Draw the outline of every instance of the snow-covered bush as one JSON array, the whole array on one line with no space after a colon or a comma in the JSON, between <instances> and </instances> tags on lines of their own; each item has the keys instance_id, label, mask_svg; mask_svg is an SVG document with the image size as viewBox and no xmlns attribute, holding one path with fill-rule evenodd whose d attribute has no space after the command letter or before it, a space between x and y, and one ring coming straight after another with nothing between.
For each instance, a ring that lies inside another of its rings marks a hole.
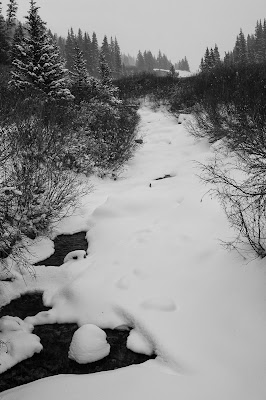
<instances>
[{"instance_id":1,"label":"snow-covered bush","mask_svg":"<svg viewBox=\"0 0 266 400\"><path fill-rule=\"evenodd\" d=\"M50 126L42 122L33 114L32 117L20 122L2 127L0 131L2 137L1 146L5 149L0 160L0 258L7 257L15 243L25 236L33 238L47 231L50 223L61 218L63 214L69 212L75 205L78 197L82 194L83 188L77 176L65 169L64 162L64 155L62 150L68 137L64 137L58 126Z\"/></svg>"},{"instance_id":2,"label":"snow-covered bush","mask_svg":"<svg viewBox=\"0 0 266 400\"><path fill-rule=\"evenodd\" d=\"M93 169L98 171L101 176L109 172L116 172L132 155L136 145L135 141L136 133L136 127L139 119L136 110L119 103L115 104L105 102L95 99L89 103L83 103L80 108L80 112L79 116L80 120L83 139L87 141L87 155L89 154Z\"/></svg>"}]
</instances>

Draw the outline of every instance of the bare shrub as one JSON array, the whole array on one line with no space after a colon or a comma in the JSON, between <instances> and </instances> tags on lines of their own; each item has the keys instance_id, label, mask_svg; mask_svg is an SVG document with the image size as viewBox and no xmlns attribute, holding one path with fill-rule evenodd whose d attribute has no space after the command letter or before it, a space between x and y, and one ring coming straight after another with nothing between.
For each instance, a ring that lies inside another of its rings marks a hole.
<instances>
[{"instance_id":1,"label":"bare shrub","mask_svg":"<svg viewBox=\"0 0 266 400\"><path fill-rule=\"evenodd\" d=\"M88 187L82 186L77 175L62 168L62 163L59 144L55 142L53 129L44 126L38 121L33 118L0 130L5 137L4 147L10 150L0 165L0 258L4 259L10 254L15 244L25 236L33 238L41 234L47 233L50 224L58 220L75 208L78 199Z\"/></svg>"},{"instance_id":2,"label":"bare shrub","mask_svg":"<svg viewBox=\"0 0 266 400\"><path fill-rule=\"evenodd\" d=\"M225 243L228 248L234 248L242 252L248 252L247 244L251 246L256 255L262 258L266 255L266 180L265 176L266 168L265 160L261 163L262 160L256 159L251 155L246 154L245 158L239 158L238 154L232 162L226 162L223 156L216 156L212 162L207 165L200 164L201 172L200 178L206 183L211 185L210 192L216 196L221 204L225 212L230 224L237 233L236 237L232 241Z\"/></svg>"}]
</instances>

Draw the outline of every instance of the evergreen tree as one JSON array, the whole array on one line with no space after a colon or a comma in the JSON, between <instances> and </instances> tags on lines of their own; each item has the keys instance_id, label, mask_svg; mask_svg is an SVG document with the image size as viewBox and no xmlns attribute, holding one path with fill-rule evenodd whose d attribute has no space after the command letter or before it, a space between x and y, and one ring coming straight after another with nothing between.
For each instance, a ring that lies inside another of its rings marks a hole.
<instances>
[{"instance_id":1,"label":"evergreen tree","mask_svg":"<svg viewBox=\"0 0 266 400\"><path fill-rule=\"evenodd\" d=\"M83 45L84 58L86 62L87 69L90 74L92 74L93 70L92 69L92 45L91 40L89 34L85 32L84 37L84 47Z\"/></svg>"},{"instance_id":2,"label":"evergreen tree","mask_svg":"<svg viewBox=\"0 0 266 400\"><path fill-rule=\"evenodd\" d=\"M209 71L211 67L211 61L209 48L207 46L204 57L203 67L202 71Z\"/></svg>"},{"instance_id":3,"label":"evergreen tree","mask_svg":"<svg viewBox=\"0 0 266 400\"><path fill-rule=\"evenodd\" d=\"M137 70L140 72L144 72L145 70L145 64L143 54L139 51L137 56L136 63Z\"/></svg>"},{"instance_id":4,"label":"evergreen tree","mask_svg":"<svg viewBox=\"0 0 266 400\"><path fill-rule=\"evenodd\" d=\"M7 6L7 12L6 25L8 30L12 29L12 28L15 24L15 20L18 7L17 4L16 0L9 0L9 4Z\"/></svg>"},{"instance_id":5,"label":"evergreen tree","mask_svg":"<svg viewBox=\"0 0 266 400\"><path fill-rule=\"evenodd\" d=\"M58 48L59 46L60 53L62 57L62 58L66 60L66 54L65 50L66 44L66 39L60 36L59 35L57 42Z\"/></svg>"},{"instance_id":6,"label":"evergreen tree","mask_svg":"<svg viewBox=\"0 0 266 400\"><path fill-rule=\"evenodd\" d=\"M249 35L248 34L246 43L247 49L247 61L251 63L254 62L255 56L255 39L254 35Z\"/></svg>"},{"instance_id":7,"label":"evergreen tree","mask_svg":"<svg viewBox=\"0 0 266 400\"><path fill-rule=\"evenodd\" d=\"M75 54L73 60L73 71L71 75L72 87L72 92L74 95L77 102L82 101L86 96L86 94L88 86L88 77L87 64L82 51L81 51L76 42L76 45L74 49Z\"/></svg>"},{"instance_id":8,"label":"evergreen tree","mask_svg":"<svg viewBox=\"0 0 266 400\"><path fill-rule=\"evenodd\" d=\"M167 70L171 68L171 62L170 62L165 54L163 54L162 59L162 69L163 69Z\"/></svg>"},{"instance_id":9,"label":"evergreen tree","mask_svg":"<svg viewBox=\"0 0 266 400\"><path fill-rule=\"evenodd\" d=\"M99 68L98 70L99 64L99 50L97 37L95 32L93 32L92 39L91 49L92 65L91 64L92 74L93 76L98 77L99 75Z\"/></svg>"},{"instance_id":10,"label":"evergreen tree","mask_svg":"<svg viewBox=\"0 0 266 400\"><path fill-rule=\"evenodd\" d=\"M117 38L115 38L114 47L114 76L117 78L121 76L122 72L122 64L120 48L118 43Z\"/></svg>"},{"instance_id":11,"label":"evergreen tree","mask_svg":"<svg viewBox=\"0 0 266 400\"><path fill-rule=\"evenodd\" d=\"M169 71L169 75L172 79L173 78L176 76L175 68L172 64Z\"/></svg>"},{"instance_id":12,"label":"evergreen tree","mask_svg":"<svg viewBox=\"0 0 266 400\"><path fill-rule=\"evenodd\" d=\"M9 51L10 46L9 45L9 39L7 31L6 23L4 18L2 14L2 10L1 3L0 1L0 64L4 64L8 63L9 59L8 53Z\"/></svg>"},{"instance_id":13,"label":"evergreen tree","mask_svg":"<svg viewBox=\"0 0 266 400\"><path fill-rule=\"evenodd\" d=\"M220 64L221 61L220 56L219 50L217 45L216 43L213 51L215 63L216 66Z\"/></svg>"},{"instance_id":14,"label":"evergreen tree","mask_svg":"<svg viewBox=\"0 0 266 400\"><path fill-rule=\"evenodd\" d=\"M115 42L111 36L109 47L109 48L111 59L111 63L110 67L112 71L115 71L116 67L116 61L115 50L116 52L115 47Z\"/></svg>"},{"instance_id":15,"label":"evergreen tree","mask_svg":"<svg viewBox=\"0 0 266 400\"><path fill-rule=\"evenodd\" d=\"M83 53L84 53L84 43L83 34L80 28L78 30L78 34L76 40L76 44Z\"/></svg>"},{"instance_id":16,"label":"evergreen tree","mask_svg":"<svg viewBox=\"0 0 266 400\"><path fill-rule=\"evenodd\" d=\"M32 88L37 90L51 98L58 99L69 99L74 98L66 86L66 79L65 70L58 49L46 31L45 24L40 17L38 13L38 8L34 0L30 0L30 8L27 18L27 24L26 29L27 33L24 37L21 45L16 47L18 51L18 57L13 61L12 76L10 84L22 90L26 88Z\"/></svg>"},{"instance_id":17,"label":"evergreen tree","mask_svg":"<svg viewBox=\"0 0 266 400\"><path fill-rule=\"evenodd\" d=\"M68 33L65 46L65 54L66 64L66 68L71 71L73 70L73 61L75 53L74 49L75 47L75 37L72 27L69 32L68 30Z\"/></svg>"},{"instance_id":18,"label":"evergreen tree","mask_svg":"<svg viewBox=\"0 0 266 400\"><path fill-rule=\"evenodd\" d=\"M189 73L190 69L187 58L186 57L180 61L179 62L175 64L176 69L179 70L184 71L188 71Z\"/></svg>"},{"instance_id":19,"label":"evergreen tree","mask_svg":"<svg viewBox=\"0 0 266 400\"><path fill-rule=\"evenodd\" d=\"M16 58L21 57L21 53L20 48L23 44L24 38L24 32L22 24L19 22L15 30L11 47L10 52L10 59L12 63Z\"/></svg>"},{"instance_id":20,"label":"evergreen tree","mask_svg":"<svg viewBox=\"0 0 266 400\"><path fill-rule=\"evenodd\" d=\"M162 54L160 49L158 53L157 60L156 59L157 63L157 68L162 69L163 67L163 59Z\"/></svg>"},{"instance_id":21,"label":"evergreen tree","mask_svg":"<svg viewBox=\"0 0 266 400\"><path fill-rule=\"evenodd\" d=\"M111 51L108 42L107 36L105 34L101 48L101 54L103 54L106 62L107 62L109 68L111 71L112 64Z\"/></svg>"},{"instance_id":22,"label":"evergreen tree","mask_svg":"<svg viewBox=\"0 0 266 400\"><path fill-rule=\"evenodd\" d=\"M263 29L261 20L256 22L258 23L257 24L255 30L255 52L256 62L259 63L264 61L265 57L265 45Z\"/></svg>"},{"instance_id":23,"label":"evergreen tree","mask_svg":"<svg viewBox=\"0 0 266 400\"><path fill-rule=\"evenodd\" d=\"M242 29L240 29L240 32L238 36L237 37L235 45L233 52L234 58L234 62L243 64L247 62L247 46L245 37L242 31Z\"/></svg>"},{"instance_id":24,"label":"evergreen tree","mask_svg":"<svg viewBox=\"0 0 266 400\"><path fill-rule=\"evenodd\" d=\"M108 86L112 86L112 84L111 71L107 62L105 58L105 55L103 51L100 52L99 61L99 68L100 78L102 82L102 84Z\"/></svg>"},{"instance_id":25,"label":"evergreen tree","mask_svg":"<svg viewBox=\"0 0 266 400\"><path fill-rule=\"evenodd\" d=\"M209 69L211 69L215 67L216 63L215 62L215 58L214 51L211 47L210 51L209 62Z\"/></svg>"}]
</instances>

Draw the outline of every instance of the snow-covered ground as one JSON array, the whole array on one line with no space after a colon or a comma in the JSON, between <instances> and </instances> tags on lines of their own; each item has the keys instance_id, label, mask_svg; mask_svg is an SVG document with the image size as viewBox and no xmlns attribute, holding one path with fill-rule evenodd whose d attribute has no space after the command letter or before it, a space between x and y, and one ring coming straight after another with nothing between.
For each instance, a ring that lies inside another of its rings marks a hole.
<instances>
[{"instance_id":1,"label":"snow-covered ground","mask_svg":"<svg viewBox=\"0 0 266 400\"><path fill-rule=\"evenodd\" d=\"M16 273L14 282L7 282L1 300L11 298L15 292L38 288L45 289L44 300L53 310L26 319L27 324L76 322L80 325L93 324L101 328L115 328L122 325L132 327L127 344L131 350L147 354L156 353L158 357L141 365L83 376L63 375L44 379L0 393L1 400L48 400L119 399L240 400L266 400L266 306L266 268L264 260L245 261L239 254L226 252L218 240L231 238L233 234L217 201L204 195L207 190L198 179L195 160L204 162L213 152L205 140L196 141L176 119L162 110L155 112L145 105L140 110L141 119L140 134L144 142L117 180L93 178L94 192L89 194L76 214L56 226L56 233L71 233L86 229L89 243L88 255L75 260L68 258L62 267L36 267L37 281L32 281L26 273L23 280ZM53 250L50 242L46 241L45 246L40 243L31 249L33 258L45 250L49 256ZM167 175L172 177L156 180Z\"/></svg>"}]
</instances>

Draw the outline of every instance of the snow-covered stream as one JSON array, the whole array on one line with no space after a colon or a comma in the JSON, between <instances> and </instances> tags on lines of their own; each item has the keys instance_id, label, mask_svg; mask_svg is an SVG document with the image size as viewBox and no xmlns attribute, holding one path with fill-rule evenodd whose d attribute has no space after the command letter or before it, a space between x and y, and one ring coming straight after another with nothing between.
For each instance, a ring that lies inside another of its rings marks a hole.
<instances>
[{"instance_id":1,"label":"snow-covered stream","mask_svg":"<svg viewBox=\"0 0 266 400\"><path fill-rule=\"evenodd\" d=\"M244 261L239 254L226 252L218 241L231 238L233 234L218 202L204 194L207 190L198 179L195 161L206 161L213 151L205 140L196 141L176 119L162 110L155 112L145 105L140 110L141 119L140 134L144 142L117 180L93 178L94 192L87 195L76 215L66 219L56 228L58 233L70 233L85 230L90 244L88 256L75 261L69 260L61 267L38 267L36 283L26 275L6 284L4 295L12 297L15 292L36 288L45 289L44 298L46 305L53 306L52 310L26 319L29 324L75 322L80 325L93 324L101 328L115 328L124 324L132 327L127 344L131 350L147 354L156 353L158 357L141 365L83 376L64 375L47 378L1 393L1 400L46 400L121 399L238 400L266 400L266 266L264 260ZM38 258L44 257L40 252L52 253L51 243L47 241L32 247ZM157 180L167 174L172 177Z\"/></svg>"}]
</instances>

